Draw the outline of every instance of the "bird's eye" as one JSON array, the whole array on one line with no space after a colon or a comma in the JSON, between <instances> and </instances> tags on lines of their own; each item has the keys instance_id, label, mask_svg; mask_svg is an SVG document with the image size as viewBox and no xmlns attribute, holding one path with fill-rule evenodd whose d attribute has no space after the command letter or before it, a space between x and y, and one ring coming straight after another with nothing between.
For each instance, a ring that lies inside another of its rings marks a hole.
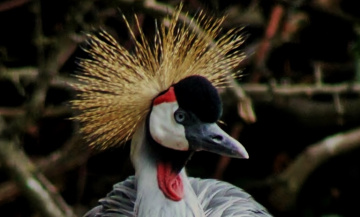
<instances>
[{"instance_id":1,"label":"bird's eye","mask_svg":"<svg viewBox=\"0 0 360 217\"><path fill-rule=\"evenodd\" d=\"M186 117L186 113L184 111L178 110L176 112L175 110L174 117L176 121L176 122L181 123L183 123L185 121Z\"/></svg>"}]
</instances>

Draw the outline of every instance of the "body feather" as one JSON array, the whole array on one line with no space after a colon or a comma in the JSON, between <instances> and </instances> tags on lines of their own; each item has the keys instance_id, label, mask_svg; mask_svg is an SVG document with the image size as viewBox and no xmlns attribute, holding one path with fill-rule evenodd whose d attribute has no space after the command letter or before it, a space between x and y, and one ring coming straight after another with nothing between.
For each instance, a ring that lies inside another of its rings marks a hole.
<instances>
[{"instance_id":1,"label":"body feather","mask_svg":"<svg viewBox=\"0 0 360 217\"><path fill-rule=\"evenodd\" d=\"M205 213L206 217L227 217L231 216L236 217L269 217L271 216L263 206L258 203L247 193L241 189L228 183L210 179L189 178L190 183ZM84 217L133 217L137 191L135 184L135 177L132 176L126 179L125 181L115 184L112 191L104 198L99 201L99 205L88 212Z\"/></svg>"}]
</instances>

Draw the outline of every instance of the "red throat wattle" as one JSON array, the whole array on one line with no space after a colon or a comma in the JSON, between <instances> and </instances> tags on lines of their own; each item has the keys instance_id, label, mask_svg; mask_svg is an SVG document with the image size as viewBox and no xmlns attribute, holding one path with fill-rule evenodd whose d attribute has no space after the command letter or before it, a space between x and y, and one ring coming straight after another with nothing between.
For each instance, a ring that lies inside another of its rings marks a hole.
<instances>
[{"instance_id":1,"label":"red throat wattle","mask_svg":"<svg viewBox=\"0 0 360 217\"><path fill-rule=\"evenodd\" d=\"M181 178L179 174L173 171L170 163L166 163L160 162L157 165L157 178L159 187L166 197L174 201L179 201L183 198L184 194L183 183Z\"/></svg>"}]
</instances>

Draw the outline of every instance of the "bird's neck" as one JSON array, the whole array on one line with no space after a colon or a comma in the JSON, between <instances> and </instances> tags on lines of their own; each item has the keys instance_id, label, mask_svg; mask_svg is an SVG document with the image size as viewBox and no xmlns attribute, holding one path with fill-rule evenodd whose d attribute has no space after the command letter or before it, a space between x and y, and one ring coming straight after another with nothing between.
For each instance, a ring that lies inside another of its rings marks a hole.
<instances>
[{"instance_id":1,"label":"bird's neck","mask_svg":"<svg viewBox=\"0 0 360 217\"><path fill-rule=\"evenodd\" d=\"M137 198L135 205L135 212L137 217L150 216L173 216L177 217L184 216L204 216L203 211L191 186L184 169L185 163L192 153L183 152L179 151L169 150L154 143L148 136L145 121L138 129L133 137L131 155L133 164L136 172ZM171 182L170 184L165 182Z\"/></svg>"}]
</instances>

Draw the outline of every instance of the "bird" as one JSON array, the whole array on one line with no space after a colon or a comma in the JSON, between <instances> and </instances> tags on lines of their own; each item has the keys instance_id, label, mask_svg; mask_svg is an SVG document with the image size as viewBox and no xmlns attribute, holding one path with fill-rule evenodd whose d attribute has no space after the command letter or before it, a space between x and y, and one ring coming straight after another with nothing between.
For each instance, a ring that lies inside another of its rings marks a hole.
<instances>
[{"instance_id":1,"label":"bird","mask_svg":"<svg viewBox=\"0 0 360 217\"><path fill-rule=\"evenodd\" d=\"M99 200L99 205L87 212L84 217L121 217L125 216L148 217L201 217L242 216L272 216L269 212L250 195L243 190L229 183L212 179L202 179L188 177L184 167L196 151L207 151L235 158L248 158L249 156L243 145L220 128L218 124L222 113L222 105L218 89L229 86L229 77L238 77L240 73L236 68L245 57L240 48L244 41L239 29L234 28L223 33L221 26L225 17L218 18L212 17L201 11L193 17L189 23L181 23L182 4L165 21L156 26L153 41L148 40L136 15L134 17L136 31L132 30L127 18L123 15L129 34L134 43L134 51L129 51L122 46L104 29L95 34L88 34L88 41L85 50L87 57L79 60L79 73L75 75L78 81L73 86L78 92L77 97L71 101L72 108L79 113L72 118L80 123L80 132L91 147L101 150L121 146L131 140L130 158L135 170L135 174L114 185L112 190L104 198ZM200 32L193 26L202 27Z\"/></svg>"}]
</instances>

